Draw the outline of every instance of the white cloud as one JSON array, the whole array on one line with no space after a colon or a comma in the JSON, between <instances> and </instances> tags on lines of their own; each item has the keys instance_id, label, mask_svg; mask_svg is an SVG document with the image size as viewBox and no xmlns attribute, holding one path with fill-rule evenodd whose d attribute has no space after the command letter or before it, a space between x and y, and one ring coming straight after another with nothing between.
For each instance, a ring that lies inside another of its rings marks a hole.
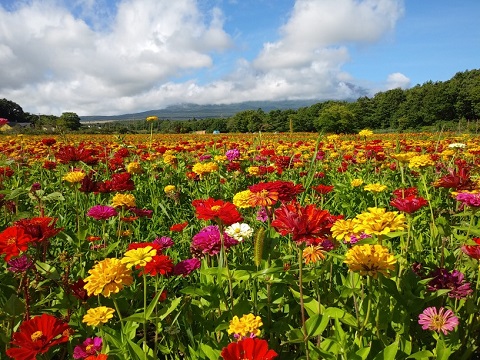
<instances>
[{"instance_id":1,"label":"white cloud","mask_svg":"<svg viewBox=\"0 0 480 360\"><path fill-rule=\"evenodd\" d=\"M399 88L404 89L408 88L411 84L411 83L410 79L403 74L398 72L396 73L388 74L386 86L387 90L389 90Z\"/></svg>"},{"instance_id":2,"label":"white cloud","mask_svg":"<svg viewBox=\"0 0 480 360\"><path fill-rule=\"evenodd\" d=\"M286 22L280 29L278 40L265 43L262 50L252 62L239 58L235 70L223 78L204 85L195 79L179 80L200 70L212 68L216 65L212 54L227 52L234 46L232 38L224 29L224 15L218 7L208 8L209 13L202 13L196 0L117 0L116 8L106 8L107 0L63 0L70 8L61 5L61 0L34 0L22 3L13 11L6 11L0 5L0 67L10 70L0 72L0 92L2 96L19 104L28 112L60 115L63 111L73 111L81 115L106 115L157 109L174 103L191 102L202 104L215 103L228 103L251 100L347 98L355 95L347 83L356 81L341 68L351 58L347 47L354 42L373 43L392 30L403 11L402 0L297 0ZM389 84L406 82L407 78L392 74Z\"/></svg>"}]
</instances>

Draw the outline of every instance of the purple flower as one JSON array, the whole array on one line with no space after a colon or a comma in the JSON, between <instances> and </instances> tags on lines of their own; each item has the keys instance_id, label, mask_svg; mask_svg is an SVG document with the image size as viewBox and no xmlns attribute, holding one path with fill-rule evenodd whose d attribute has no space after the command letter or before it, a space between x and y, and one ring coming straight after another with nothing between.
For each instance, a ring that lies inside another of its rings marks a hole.
<instances>
[{"instance_id":1,"label":"purple flower","mask_svg":"<svg viewBox=\"0 0 480 360\"><path fill-rule=\"evenodd\" d=\"M261 207L258 211L257 214L256 219L262 222L266 222L268 219L268 215L267 211L265 207Z\"/></svg>"},{"instance_id":2,"label":"purple flower","mask_svg":"<svg viewBox=\"0 0 480 360\"><path fill-rule=\"evenodd\" d=\"M73 358L76 359L84 359L92 355L96 355L101 352L102 346L102 338L98 337L94 337L96 338L87 338L81 345L77 345L74 349L73 354Z\"/></svg>"},{"instance_id":3,"label":"purple flower","mask_svg":"<svg viewBox=\"0 0 480 360\"><path fill-rule=\"evenodd\" d=\"M112 217L116 216L118 214L115 208L109 206L99 205L95 205L88 210L87 215L88 216L93 218L96 220L107 220Z\"/></svg>"},{"instance_id":4,"label":"purple flower","mask_svg":"<svg viewBox=\"0 0 480 360\"><path fill-rule=\"evenodd\" d=\"M204 154L203 156L202 154L199 158L200 161L210 160L213 157L209 154Z\"/></svg>"},{"instance_id":5,"label":"purple flower","mask_svg":"<svg viewBox=\"0 0 480 360\"><path fill-rule=\"evenodd\" d=\"M28 257L28 256L24 255L19 257L11 259L6 263L10 266L7 270L11 271L12 272L18 273L27 271L33 264L33 260Z\"/></svg>"},{"instance_id":6,"label":"purple flower","mask_svg":"<svg viewBox=\"0 0 480 360\"><path fill-rule=\"evenodd\" d=\"M192 243L190 249L193 254L199 257L201 257L206 254L211 255L215 255L219 253L221 248L221 244L220 233L219 229L217 225L211 225L202 229L200 232L193 236ZM226 250L232 246L237 245L238 241L229 236L229 235L225 233L223 234L224 240L224 247Z\"/></svg>"},{"instance_id":7,"label":"purple flower","mask_svg":"<svg viewBox=\"0 0 480 360\"><path fill-rule=\"evenodd\" d=\"M438 268L430 273L428 276L434 278L428 282L427 286L427 290L431 291L435 291L441 289L452 289L448 294L449 298L462 299L470 295L473 291L470 287L470 283L466 282L465 283L464 274L455 269L451 273L444 268Z\"/></svg>"},{"instance_id":8,"label":"purple flower","mask_svg":"<svg viewBox=\"0 0 480 360\"><path fill-rule=\"evenodd\" d=\"M134 213L136 216L143 217L152 218L153 212L153 210L145 209L134 208L130 208L129 211Z\"/></svg>"},{"instance_id":9,"label":"purple flower","mask_svg":"<svg viewBox=\"0 0 480 360\"><path fill-rule=\"evenodd\" d=\"M192 259L187 259L182 261L178 263L174 266L173 273L176 275L181 275L185 277L195 270L199 268L200 268L201 264L200 260L196 258L190 258Z\"/></svg>"},{"instance_id":10,"label":"purple flower","mask_svg":"<svg viewBox=\"0 0 480 360\"><path fill-rule=\"evenodd\" d=\"M419 316L418 322L422 327L423 330L430 330L440 332L441 330L445 336L448 332L452 331L458 326L459 322L458 318L454 314L451 310L448 310L442 307L438 310L434 307L429 307L424 310Z\"/></svg>"},{"instance_id":11,"label":"purple flower","mask_svg":"<svg viewBox=\"0 0 480 360\"><path fill-rule=\"evenodd\" d=\"M174 244L173 240L169 237L164 236L162 237L158 237L153 240L153 243L158 245L160 248L160 250L166 249L172 247Z\"/></svg>"},{"instance_id":12,"label":"purple flower","mask_svg":"<svg viewBox=\"0 0 480 360\"><path fill-rule=\"evenodd\" d=\"M41 184L37 182L33 183L30 189L30 193L31 192L33 193L39 190L41 190Z\"/></svg>"},{"instance_id":13,"label":"purple flower","mask_svg":"<svg viewBox=\"0 0 480 360\"><path fill-rule=\"evenodd\" d=\"M240 156L240 152L239 150L235 148L236 149L231 149L226 152L225 155L229 161L232 161L238 159Z\"/></svg>"}]
</instances>

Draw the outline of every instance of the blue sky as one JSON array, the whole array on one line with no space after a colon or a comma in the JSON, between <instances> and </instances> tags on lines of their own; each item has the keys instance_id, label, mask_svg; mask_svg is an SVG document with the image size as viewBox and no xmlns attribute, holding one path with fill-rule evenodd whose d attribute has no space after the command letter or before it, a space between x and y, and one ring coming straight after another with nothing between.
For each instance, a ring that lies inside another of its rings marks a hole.
<instances>
[{"instance_id":1,"label":"blue sky","mask_svg":"<svg viewBox=\"0 0 480 360\"><path fill-rule=\"evenodd\" d=\"M480 68L480 28L477 24L480 4L477 0L274 0L0 0L0 66L4 71L0 72L0 97L17 102L26 112L58 115L70 110L82 116L120 114L157 109L180 103L215 104L257 100L312 99L320 101L330 99L351 99L398 87L405 89L429 81L447 81L457 72Z\"/></svg>"}]
</instances>

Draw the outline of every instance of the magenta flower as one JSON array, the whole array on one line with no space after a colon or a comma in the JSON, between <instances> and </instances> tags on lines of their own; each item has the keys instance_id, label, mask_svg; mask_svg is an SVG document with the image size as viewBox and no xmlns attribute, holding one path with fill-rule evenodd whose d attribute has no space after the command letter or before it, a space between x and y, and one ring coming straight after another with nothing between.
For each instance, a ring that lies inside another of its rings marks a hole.
<instances>
[{"instance_id":1,"label":"magenta flower","mask_svg":"<svg viewBox=\"0 0 480 360\"><path fill-rule=\"evenodd\" d=\"M451 298L462 299L473 293L469 282L465 282L464 274L457 270L454 270L451 272L444 268L438 268L432 272L427 276L432 279L428 282L427 287L427 291L436 291L440 289L452 289L447 295Z\"/></svg>"},{"instance_id":2,"label":"magenta flower","mask_svg":"<svg viewBox=\"0 0 480 360\"><path fill-rule=\"evenodd\" d=\"M257 214L256 219L262 222L266 222L268 219L268 215L267 211L265 207L260 207L260 208L257 212Z\"/></svg>"},{"instance_id":3,"label":"magenta flower","mask_svg":"<svg viewBox=\"0 0 480 360\"><path fill-rule=\"evenodd\" d=\"M192 253L196 256L201 257L205 255L215 255L219 253L221 248L221 243L219 227L215 225L211 225L204 228L192 238L192 243L190 249ZM238 241L234 239L225 233L223 234L224 240L224 246L226 250L232 246L237 245Z\"/></svg>"},{"instance_id":4,"label":"magenta flower","mask_svg":"<svg viewBox=\"0 0 480 360\"><path fill-rule=\"evenodd\" d=\"M98 337L94 337L96 338L87 338L81 345L77 345L74 349L73 356L74 359L84 359L92 355L94 356L100 353L102 349L102 338Z\"/></svg>"},{"instance_id":5,"label":"magenta flower","mask_svg":"<svg viewBox=\"0 0 480 360\"><path fill-rule=\"evenodd\" d=\"M185 277L195 270L199 268L200 268L201 264L200 260L196 258L190 258L192 259L187 259L182 261L178 263L174 266L173 273L176 275L181 275Z\"/></svg>"},{"instance_id":6,"label":"magenta flower","mask_svg":"<svg viewBox=\"0 0 480 360\"><path fill-rule=\"evenodd\" d=\"M231 149L226 152L225 155L229 161L232 161L237 159L240 158L240 152L239 150L235 148L236 149Z\"/></svg>"},{"instance_id":7,"label":"magenta flower","mask_svg":"<svg viewBox=\"0 0 480 360\"><path fill-rule=\"evenodd\" d=\"M88 210L87 215L88 216L93 218L96 220L107 220L110 218L118 215L117 211L113 207L101 205L95 205Z\"/></svg>"},{"instance_id":8,"label":"magenta flower","mask_svg":"<svg viewBox=\"0 0 480 360\"><path fill-rule=\"evenodd\" d=\"M458 318L454 314L451 310L446 309L442 307L438 310L434 307L429 307L424 310L419 316L418 322L422 327L423 330L430 330L439 332L441 331L445 336L449 332L454 330L458 326L459 322Z\"/></svg>"},{"instance_id":9,"label":"magenta flower","mask_svg":"<svg viewBox=\"0 0 480 360\"><path fill-rule=\"evenodd\" d=\"M153 214L153 210L145 209L134 208L130 208L129 211L133 213L137 216L142 217L152 218Z\"/></svg>"},{"instance_id":10,"label":"magenta flower","mask_svg":"<svg viewBox=\"0 0 480 360\"><path fill-rule=\"evenodd\" d=\"M159 246L160 248L160 250L166 249L172 247L174 244L173 240L169 237L164 236L162 237L158 237L153 240L153 243Z\"/></svg>"},{"instance_id":11,"label":"magenta flower","mask_svg":"<svg viewBox=\"0 0 480 360\"><path fill-rule=\"evenodd\" d=\"M8 120L4 118L0 118L0 127L8 123L9 122Z\"/></svg>"},{"instance_id":12,"label":"magenta flower","mask_svg":"<svg viewBox=\"0 0 480 360\"><path fill-rule=\"evenodd\" d=\"M28 256L24 255L19 257L11 259L7 263L9 266L8 270L12 272L18 273L27 271L33 264L33 260L28 257Z\"/></svg>"},{"instance_id":13,"label":"magenta flower","mask_svg":"<svg viewBox=\"0 0 480 360\"><path fill-rule=\"evenodd\" d=\"M473 207L480 207L480 193L473 193L463 192L465 193L460 193L456 196L456 200L462 202L463 205L465 205Z\"/></svg>"}]
</instances>

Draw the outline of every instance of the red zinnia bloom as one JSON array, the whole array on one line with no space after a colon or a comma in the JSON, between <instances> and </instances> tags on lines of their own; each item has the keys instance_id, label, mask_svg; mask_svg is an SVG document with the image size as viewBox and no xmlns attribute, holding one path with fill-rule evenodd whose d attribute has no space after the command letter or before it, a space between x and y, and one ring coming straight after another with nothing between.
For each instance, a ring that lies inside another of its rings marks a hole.
<instances>
[{"instance_id":1,"label":"red zinnia bloom","mask_svg":"<svg viewBox=\"0 0 480 360\"><path fill-rule=\"evenodd\" d=\"M52 138L45 138L41 140L42 144L46 145L47 146L51 146L55 144L56 143L56 139Z\"/></svg>"},{"instance_id":2,"label":"red zinnia bloom","mask_svg":"<svg viewBox=\"0 0 480 360\"><path fill-rule=\"evenodd\" d=\"M108 359L108 355L104 354L100 354L96 355L91 355L84 359L87 360L106 360Z\"/></svg>"},{"instance_id":3,"label":"red zinnia bloom","mask_svg":"<svg viewBox=\"0 0 480 360\"><path fill-rule=\"evenodd\" d=\"M52 170L56 168L57 164L56 162L45 160L47 161L44 161L42 168L43 166L43 168L48 170Z\"/></svg>"},{"instance_id":4,"label":"red zinnia bloom","mask_svg":"<svg viewBox=\"0 0 480 360\"><path fill-rule=\"evenodd\" d=\"M449 174L444 176L436 181L434 182L433 186L436 187L449 188L457 190L468 190L474 188L474 184L470 177L470 173L469 168L460 163L457 164L457 169L453 170L449 170Z\"/></svg>"},{"instance_id":5,"label":"red zinnia bloom","mask_svg":"<svg viewBox=\"0 0 480 360\"><path fill-rule=\"evenodd\" d=\"M76 282L70 285L69 286L70 291L71 289L73 295L77 298L82 301L87 301L89 297L87 292L84 287L86 284L84 280L80 278L76 281Z\"/></svg>"},{"instance_id":6,"label":"red zinnia bloom","mask_svg":"<svg viewBox=\"0 0 480 360\"><path fill-rule=\"evenodd\" d=\"M463 245L461 248L462 251L469 256L475 259L480 260L480 238L473 238L473 241L475 241L477 245Z\"/></svg>"},{"instance_id":7,"label":"red zinnia bloom","mask_svg":"<svg viewBox=\"0 0 480 360\"><path fill-rule=\"evenodd\" d=\"M406 198L412 196L417 196L418 194L418 189L415 187L411 187L409 188L400 188L393 191L393 194L395 198Z\"/></svg>"},{"instance_id":8,"label":"red zinnia bloom","mask_svg":"<svg viewBox=\"0 0 480 360\"><path fill-rule=\"evenodd\" d=\"M338 217L333 216L326 210L318 209L312 204L303 207L296 203L292 203L283 205L275 211L275 220L271 223L272 227L283 236L291 233L293 240L297 243L305 242L308 245L317 245L330 234L330 229L335 221Z\"/></svg>"},{"instance_id":9,"label":"red zinnia bloom","mask_svg":"<svg viewBox=\"0 0 480 360\"><path fill-rule=\"evenodd\" d=\"M70 328L68 324L51 315L46 314L42 314L24 322L20 325L19 330L13 334L11 344L18 347L12 347L6 351L7 355L16 360L27 360L36 359L37 354L45 354L52 346L69 341Z\"/></svg>"},{"instance_id":10,"label":"red zinnia bloom","mask_svg":"<svg viewBox=\"0 0 480 360\"><path fill-rule=\"evenodd\" d=\"M302 193L304 189L302 184L295 185L293 182L287 181L277 180L277 181L261 183L256 184L249 186L249 190L252 192L252 196L256 193L260 193L264 194L263 198L270 198L275 201L270 204L271 205L275 203L277 199L283 202L288 202L294 200L298 194ZM259 203L253 206L259 205L264 206L270 206Z\"/></svg>"},{"instance_id":11,"label":"red zinnia bloom","mask_svg":"<svg viewBox=\"0 0 480 360\"><path fill-rule=\"evenodd\" d=\"M274 359L279 355L273 350L268 348L268 341L258 338L246 338L240 341L231 343L227 346L222 349L221 355L224 360L270 360Z\"/></svg>"},{"instance_id":12,"label":"red zinnia bloom","mask_svg":"<svg viewBox=\"0 0 480 360\"><path fill-rule=\"evenodd\" d=\"M22 252L28 250L28 244L33 241L32 237L25 232L23 228L16 226L10 226L0 233L0 254L6 254L5 261L9 261L13 257L18 256Z\"/></svg>"},{"instance_id":13,"label":"red zinnia bloom","mask_svg":"<svg viewBox=\"0 0 480 360\"><path fill-rule=\"evenodd\" d=\"M83 162L89 165L95 165L99 160L93 157L94 153L93 150L87 149L82 145L79 145L77 149L76 147L68 145L59 149L55 156L61 163L66 164L70 162Z\"/></svg>"},{"instance_id":14,"label":"red zinnia bloom","mask_svg":"<svg viewBox=\"0 0 480 360\"><path fill-rule=\"evenodd\" d=\"M325 195L331 192L334 188L334 186L332 185L325 185L322 184L312 187L317 193L321 195Z\"/></svg>"},{"instance_id":15,"label":"red zinnia bloom","mask_svg":"<svg viewBox=\"0 0 480 360\"><path fill-rule=\"evenodd\" d=\"M198 219L209 220L213 220L221 223L228 226L237 222L241 222L243 219L233 203L223 201L222 199L216 200L212 198L206 199L199 199L192 201L192 205L194 206L196 211L196 215Z\"/></svg>"},{"instance_id":16,"label":"red zinnia bloom","mask_svg":"<svg viewBox=\"0 0 480 360\"><path fill-rule=\"evenodd\" d=\"M400 198L400 197L393 199L390 203L390 205L396 208L400 211L402 211L409 214L414 212L427 205L428 205L428 201L422 197L410 196L409 196L405 198Z\"/></svg>"},{"instance_id":17,"label":"red zinnia bloom","mask_svg":"<svg viewBox=\"0 0 480 360\"><path fill-rule=\"evenodd\" d=\"M152 248L157 250L157 252L161 252L161 247L159 244L152 242L142 242L140 243L130 243L127 248L127 251L132 250L138 249L140 248L144 248L148 246L152 247Z\"/></svg>"},{"instance_id":18,"label":"red zinnia bloom","mask_svg":"<svg viewBox=\"0 0 480 360\"><path fill-rule=\"evenodd\" d=\"M139 275L148 274L152 276L155 276L159 274L165 276L170 275L173 271L174 266L172 260L169 256L163 255L154 255L151 260L144 266L142 271Z\"/></svg>"},{"instance_id":19,"label":"red zinnia bloom","mask_svg":"<svg viewBox=\"0 0 480 360\"><path fill-rule=\"evenodd\" d=\"M37 217L29 219L23 219L19 220L14 223L16 226L20 227L24 230L26 234L30 235L35 242L41 242L50 238L58 234L64 228L55 228L55 224L58 219L50 217Z\"/></svg>"},{"instance_id":20,"label":"red zinnia bloom","mask_svg":"<svg viewBox=\"0 0 480 360\"><path fill-rule=\"evenodd\" d=\"M185 221L185 222L172 225L170 228L170 231L179 232L183 230L187 225L188 227L188 221Z\"/></svg>"}]
</instances>

